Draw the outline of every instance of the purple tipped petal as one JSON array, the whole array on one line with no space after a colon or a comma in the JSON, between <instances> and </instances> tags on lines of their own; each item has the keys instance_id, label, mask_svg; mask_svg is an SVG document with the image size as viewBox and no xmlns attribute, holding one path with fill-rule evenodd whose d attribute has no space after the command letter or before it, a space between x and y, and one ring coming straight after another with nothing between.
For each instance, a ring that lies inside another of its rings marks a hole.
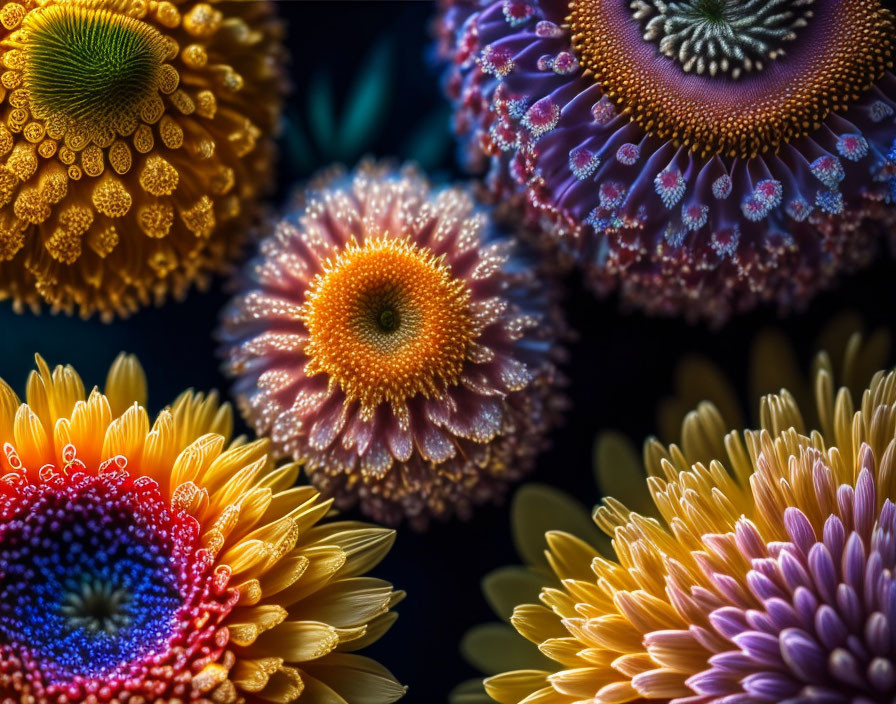
<instances>
[{"instance_id":1,"label":"purple tipped petal","mask_svg":"<svg viewBox=\"0 0 896 704\"><path fill-rule=\"evenodd\" d=\"M781 632L780 641L781 656L793 673L801 680L805 682L817 681L824 678L826 674L826 653L808 633L799 629L789 628Z\"/></svg>"},{"instance_id":2,"label":"purple tipped petal","mask_svg":"<svg viewBox=\"0 0 896 704\"><path fill-rule=\"evenodd\" d=\"M790 507L785 510L784 517L784 524L793 544L797 546L804 556L807 555L811 547L816 543L817 539L813 528L805 514L797 508Z\"/></svg>"}]
</instances>

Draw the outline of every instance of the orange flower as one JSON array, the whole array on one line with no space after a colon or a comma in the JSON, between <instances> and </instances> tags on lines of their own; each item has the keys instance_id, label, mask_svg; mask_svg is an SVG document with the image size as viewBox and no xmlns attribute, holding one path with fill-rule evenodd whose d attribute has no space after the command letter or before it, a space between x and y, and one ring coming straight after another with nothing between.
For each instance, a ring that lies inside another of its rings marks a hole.
<instances>
[{"instance_id":1,"label":"orange flower","mask_svg":"<svg viewBox=\"0 0 896 704\"><path fill-rule=\"evenodd\" d=\"M152 421L145 409L146 380L136 359L121 355L110 371L104 392L86 394L82 381L70 366L49 369L40 357L27 385L27 403L21 403L6 383L0 383L0 590L0 698L58 704L75 701L326 702L355 701L362 691L367 701L393 702L405 692L385 668L353 652L378 639L396 618L390 608L403 597L386 582L362 576L390 550L394 532L355 522L319 523L331 509L312 487L296 486L297 465L274 465L265 440L231 439L232 411L215 397L187 391Z\"/></svg>"}]
</instances>

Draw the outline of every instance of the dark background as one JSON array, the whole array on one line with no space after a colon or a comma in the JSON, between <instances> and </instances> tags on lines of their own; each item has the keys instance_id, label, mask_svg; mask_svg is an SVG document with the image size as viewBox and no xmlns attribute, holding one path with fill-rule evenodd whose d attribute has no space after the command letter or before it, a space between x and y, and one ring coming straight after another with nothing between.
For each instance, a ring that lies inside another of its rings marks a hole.
<instances>
[{"instance_id":1,"label":"dark background","mask_svg":"<svg viewBox=\"0 0 896 704\"><path fill-rule=\"evenodd\" d=\"M462 178L451 139L448 108L440 93L439 76L429 55L428 28L434 8L431 2L280 2L280 8L289 24L292 88L285 119L278 199L314 170L338 160L352 165L362 154L418 161L438 179ZM564 488L590 506L599 498L592 479L591 457L594 435L600 428L618 428L637 442L655 431L655 404L671 392L673 367L683 356L696 353L709 357L728 373L738 390L745 391L748 349L757 332L776 323L786 330L807 366L816 335L833 314L845 309L860 312L869 328L896 323L892 307L893 268L884 252L872 270L844 280L836 290L817 298L808 310L783 322L774 310L760 310L715 331L699 325L620 313L617 300L596 301L571 276L567 304L569 321L578 332L570 366L572 404L565 426L554 433L553 449L543 456L532 479ZM390 668L410 689L406 702L443 702L454 685L477 674L458 655L458 641L470 626L493 618L478 589L481 576L500 565L518 562L510 538L508 504L482 507L471 522L436 524L424 535L401 529L394 551L375 572L409 593L393 631L366 652ZM212 335L218 311L227 298L218 280L211 291L109 325L58 316L13 315L8 303L0 304L0 375L21 392L37 351L51 364L72 363L89 385L102 384L109 365L121 349L138 354L150 379L150 406L155 413L186 387L227 391L227 381L220 375Z\"/></svg>"}]
</instances>

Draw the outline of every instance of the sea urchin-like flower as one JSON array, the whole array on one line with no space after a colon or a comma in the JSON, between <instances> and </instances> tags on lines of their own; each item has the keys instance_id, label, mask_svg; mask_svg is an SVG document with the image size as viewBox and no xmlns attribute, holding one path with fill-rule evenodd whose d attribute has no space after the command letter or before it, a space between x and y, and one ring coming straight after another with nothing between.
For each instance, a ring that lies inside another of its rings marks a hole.
<instances>
[{"instance_id":1,"label":"sea urchin-like flower","mask_svg":"<svg viewBox=\"0 0 896 704\"><path fill-rule=\"evenodd\" d=\"M486 691L501 704L534 701L549 703L662 701L677 704L892 702L896 692L896 432L892 419L896 401L896 372L875 374L857 407L845 387L835 394L829 363L823 357L814 382L820 428L807 433L799 407L787 391L763 398L760 411L762 430L725 433L722 418L711 404L704 404L685 420L682 448L649 441L645 454L656 518L632 512L610 497L595 511L595 522L612 538L616 559L605 558L585 542L565 533L548 533L548 561L561 583L541 590L542 605L519 605L512 616L513 625L559 667L555 670L508 672L486 680Z\"/></svg>"},{"instance_id":2,"label":"sea urchin-like flower","mask_svg":"<svg viewBox=\"0 0 896 704\"><path fill-rule=\"evenodd\" d=\"M257 196L269 179L272 147L270 138L277 119L281 87L279 28L270 2L147 2L124 0L24 0L3 3L0 16L0 179L0 296L37 309L42 300L55 310L108 317L127 314L170 293L181 298L192 283L204 284L210 274L223 268L238 252Z\"/></svg>"},{"instance_id":3,"label":"sea urchin-like flower","mask_svg":"<svg viewBox=\"0 0 896 704\"><path fill-rule=\"evenodd\" d=\"M279 224L248 271L252 281L224 312L221 330L228 373L237 378L234 391L250 423L261 433L270 435L277 449L305 462L314 483L342 505L360 499L363 509L380 520L392 522L407 514L420 526L431 516L468 511L471 504L486 500L529 467L559 409L555 360L563 354L557 343L561 331L552 282L536 280L535 267L516 240L498 229L465 191L453 188L432 192L424 178L409 168L401 173L366 164L350 177L325 177L309 189L304 204Z\"/></svg>"},{"instance_id":4,"label":"sea urchin-like flower","mask_svg":"<svg viewBox=\"0 0 896 704\"><path fill-rule=\"evenodd\" d=\"M587 268L591 282L601 293L619 286L625 299L654 312L679 312L717 320L766 300L788 307L802 302L839 273L867 262L885 225L894 221L893 198L896 80L891 72L896 44L893 15L877 0L445 0L438 25L442 54L453 61L446 87L456 106L456 126L474 159L491 158L494 184L513 182Z\"/></svg>"},{"instance_id":5,"label":"sea urchin-like flower","mask_svg":"<svg viewBox=\"0 0 896 704\"><path fill-rule=\"evenodd\" d=\"M5 382L0 385L0 700L44 704L181 701L231 703L359 701L395 702L404 691L382 666L352 653L382 635L395 618L389 608L403 596L384 581L359 577L383 557L394 539L391 531L352 522L319 524L332 505L309 486L294 487L297 465L274 466L265 441L230 441L231 412L213 397L186 392L151 423L143 406L147 383L135 359L121 356L110 371L104 395L96 390L86 397L80 377L68 366L50 371L40 358L27 386L27 403L21 403Z\"/></svg>"}]
</instances>

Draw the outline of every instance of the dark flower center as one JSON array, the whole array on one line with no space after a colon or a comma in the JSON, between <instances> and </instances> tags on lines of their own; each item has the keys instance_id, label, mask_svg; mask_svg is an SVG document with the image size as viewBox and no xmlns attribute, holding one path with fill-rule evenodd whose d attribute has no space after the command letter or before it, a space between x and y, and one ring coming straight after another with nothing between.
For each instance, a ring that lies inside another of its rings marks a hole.
<instances>
[{"instance_id":1,"label":"dark flower center","mask_svg":"<svg viewBox=\"0 0 896 704\"><path fill-rule=\"evenodd\" d=\"M114 634L131 623L130 604L132 598L126 589L116 587L106 581L86 579L68 593L60 610L67 616L69 624L76 628L95 633L100 632Z\"/></svg>"},{"instance_id":2,"label":"dark flower center","mask_svg":"<svg viewBox=\"0 0 896 704\"><path fill-rule=\"evenodd\" d=\"M746 159L776 149L819 128L831 112L845 112L892 67L896 48L894 16L877 0L789 0L633 0L570 0L568 21L579 64L600 87L604 95L648 133L687 147L702 157L715 154Z\"/></svg>"},{"instance_id":3,"label":"dark flower center","mask_svg":"<svg viewBox=\"0 0 896 704\"><path fill-rule=\"evenodd\" d=\"M380 312L378 319L378 323L381 330L387 333L395 331L399 325L399 317L397 312L389 307Z\"/></svg>"},{"instance_id":4,"label":"dark flower center","mask_svg":"<svg viewBox=\"0 0 896 704\"><path fill-rule=\"evenodd\" d=\"M41 670L49 682L64 683L78 677L108 677L124 663L134 662L153 653L164 652L178 625L178 612L183 606L182 581L196 536L191 524L186 532L174 522L154 486L134 490L127 479L108 474L74 479L68 486L36 486L20 501L0 506L0 644L13 650L17 657L30 657L42 663Z\"/></svg>"},{"instance_id":5,"label":"dark flower center","mask_svg":"<svg viewBox=\"0 0 896 704\"><path fill-rule=\"evenodd\" d=\"M65 5L55 5L28 15L25 45L25 78L35 116L44 119L61 119L89 130L102 128L133 117L143 101L158 89L163 61L167 51L164 38L148 24L110 12Z\"/></svg>"},{"instance_id":6,"label":"dark flower center","mask_svg":"<svg viewBox=\"0 0 896 704\"><path fill-rule=\"evenodd\" d=\"M805 26L812 15L811 6L814 0L681 0L674 2L659 0L636 0L631 4L634 16L644 27L644 39L655 43L663 54L678 61L685 71L713 75L720 73L736 78L745 72L762 69L766 63L784 54L783 46L797 38L797 31Z\"/></svg>"}]
</instances>

